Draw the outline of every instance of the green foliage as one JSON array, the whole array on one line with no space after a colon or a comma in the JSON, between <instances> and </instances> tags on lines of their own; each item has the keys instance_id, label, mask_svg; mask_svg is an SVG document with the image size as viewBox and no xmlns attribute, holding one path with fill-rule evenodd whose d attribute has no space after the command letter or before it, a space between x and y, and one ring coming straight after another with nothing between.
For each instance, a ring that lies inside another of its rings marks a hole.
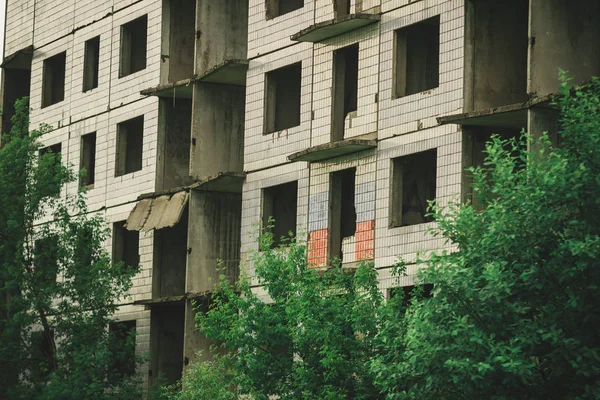
<instances>
[{"instance_id":1,"label":"green foliage","mask_svg":"<svg viewBox=\"0 0 600 400\"><path fill-rule=\"evenodd\" d=\"M563 92L557 103L561 111L560 148L553 149L546 136L537 141L524 134L522 140L531 149L514 142L503 142L496 136L487 147L488 158L481 167L473 169L475 202L478 206L453 204L448 210L437 210L435 217L439 224L439 233L459 247L457 252L436 254L422 261L421 281L435 284L434 297L411 304L405 317L385 318L380 335L380 350L371 364L378 384L393 399L595 399L600 397L600 199L600 82L595 78L587 88L571 88L563 78Z\"/></svg>"},{"instance_id":2,"label":"green foliage","mask_svg":"<svg viewBox=\"0 0 600 400\"><path fill-rule=\"evenodd\" d=\"M213 360L192 362L186 370L182 379L182 383L160 389L155 398L165 400L196 400L200 399L223 400L235 400L238 398L234 383L236 378L228 366L231 362L231 358L225 355ZM200 352L197 356L200 360L202 356Z\"/></svg>"},{"instance_id":3,"label":"green foliage","mask_svg":"<svg viewBox=\"0 0 600 400\"><path fill-rule=\"evenodd\" d=\"M113 263L103 246L109 235L106 223L100 215L89 216L83 192L73 196L60 196L60 189L67 183L75 181L76 176L60 162L60 154L40 151L39 139L52 129L45 125L30 133L27 98L17 101L12 131L2 138L0 153L0 222L0 292L0 367L2 371L0 397L28 399L123 399L139 397L137 381L125 375L112 374L107 380L109 366L117 355L110 345L111 339L107 328L117 307L116 303L131 286L131 278L136 273Z\"/></svg>"},{"instance_id":4,"label":"green foliage","mask_svg":"<svg viewBox=\"0 0 600 400\"><path fill-rule=\"evenodd\" d=\"M377 392L366 362L373 351L373 338L376 333L376 311L383 299L377 287L376 274L372 264L364 263L353 273L340 268L331 268L326 271L308 268L305 247L290 239L288 246L272 248L273 235L268 233L261 236L260 252L251 257L258 285L263 285L265 295L256 294L249 279L241 279L235 286L222 279L209 311L196 315L200 328L207 336L221 343L225 350L237 354L230 359L229 367L235 375L234 382L242 393L250 394L257 399L267 399L269 395L277 394L282 399L314 398L323 399L364 399L377 398Z\"/></svg>"}]
</instances>

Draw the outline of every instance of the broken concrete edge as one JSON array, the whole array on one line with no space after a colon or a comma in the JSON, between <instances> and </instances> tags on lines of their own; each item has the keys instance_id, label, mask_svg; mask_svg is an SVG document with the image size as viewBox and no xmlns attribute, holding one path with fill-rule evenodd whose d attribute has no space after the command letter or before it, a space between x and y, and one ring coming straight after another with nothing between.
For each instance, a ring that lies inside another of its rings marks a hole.
<instances>
[{"instance_id":1,"label":"broken concrete edge","mask_svg":"<svg viewBox=\"0 0 600 400\"><path fill-rule=\"evenodd\" d=\"M521 103L507 105L486 109L451 115L444 116L436 118L439 124L443 125L446 124L460 124L467 120L499 114L507 113L517 111L525 110L535 106L551 106L551 102L558 94L550 94L539 97L535 97L525 102Z\"/></svg>"},{"instance_id":2,"label":"broken concrete edge","mask_svg":"<svg viewBox=\"0 0 600 400\"><path fill-rule=\"evenodd\" d=\"M247 173L243 172L226 171L228 172L221 172L216 175L212 176L202 179L198 179L190 185L172 188L149 193L145 193L138 196L137 201L145 199L151 199L166 195L173 195L180 192L184 191L188 192L199 188L203 185L221 179L225 177L230 177L234 178L245 179Z\"/></svg>"},{"instance_id":3,"label":"broken concrete edge","mask_svg":"<svg viewBox=\"0 0 600 400\"><path fill-rule=\"evenodd\" d=\"M229 84L240 85L240 83L228 82L224 81L220 82L211 81L210 78L220 72L224 72L229 69L240 68L248 69L249 63L248 59L228 59L219 64L218 64L199 75L194 76L196 81L204 81L212 83L220 83Z\"/></svg>"},{"instance_id":4,"label":"broken concrete edge","mask_svg":"<svg viewBox=\"0 0 600 400\"><path fill-rule=\"evenodd\" d=\"M33 45L30 45L26 47L21 49L20 49L4 58L1 64L0 63L0 68L8 68L10 65L10 63L17 59L21 56L25 56L32 57L34 49Z\"/></svg>"},{"instance_id":5,"label":"broken concrete edge","mask_svg":"<svg viewBox=\"0 0 600 400\"><path fill-rule=\"evenodd\" d=\"M134 305L147 305L147 306L164 304L181 302L187 300L192 300L209 297L213 292L212 290L208 290L203 292L188 292L182 295L153 298L149 299L137 300L132 303Z\"/></svg>"},{"instance_id":6,"label":"broken concrete edge","mask_svg":"<svg viewBox=\"0 0 600 400\"><path fill-rule=\"evenodd\" d=\"M144 96L150 96L157 95L161 92L182 87L186 87L197 82L207 81L213 75L229 68L243 67L247 70L249 63L248 59L229 59L209 69L205 72L199 75L195 75L189 78L170 83L162 84L149 88L141 90L140 94Z\"/></svg>"},{"instance_id":7,"label":"broken concrete edge","mask_svg":"<svg viewBox=\"0 0 600 400\"><path fill-rule=\"evenodd\" d=\"M246 174L245 172L237 172L230 171L226 172L221 172L216 175L196 181L196 182L189 186L189 190L202 190L209 185L218 186L218 182L228 178L232 178L235 180L239 180L240 185L245 180ZM212 191L218 191L217 189ZM240 190L241 192L241 185Z\"/></svg>"},{"instance_id":8,"label":"broken concrete edge","mask_svg":"<svg viewBox=\"0 0 600 400\"><path fill-rule=\"evenodd\" d=\"M316 43L330 38L362 27L374 23L379 22L381 18L380 14L360 13L351 14L325 21L315 24L296 33L289 38L294 41L303 41ZM318 33L318 31L346 23L354 20L361 20L365 22L357 26L353 26L349 29L334 33L330 35L327 34L311 40L310 37Z\"/></svg>"},{"instance_id":9,"label":"broken concrete edge","mask_svg":"<svg viewBox=\"0 0 600 400\"><path fill-rule=\"evenodd\" d=\"M347 139L338 141L322 144L292 154L287 157L289 161L301 161L316 162L336 157L342 155L349 154L372 148L377 147L377 140L373 139ZM334 155L328 154L334 151Z\"/></svg>"},{"instance_id":10,"label":"broken concrete edge","mask_svg":"<svg viewBox=\"0 0 600 400\"><path fill-rule=\"evenodd\" d=\"M174 89L181 87L188 86L196 81L196 77L189 78L170 83L158 85L154 87L146 89L140 90L140 94L144 96L148 96L157 95L157 93L167 90Z\"/></svg>"}]
</instances>

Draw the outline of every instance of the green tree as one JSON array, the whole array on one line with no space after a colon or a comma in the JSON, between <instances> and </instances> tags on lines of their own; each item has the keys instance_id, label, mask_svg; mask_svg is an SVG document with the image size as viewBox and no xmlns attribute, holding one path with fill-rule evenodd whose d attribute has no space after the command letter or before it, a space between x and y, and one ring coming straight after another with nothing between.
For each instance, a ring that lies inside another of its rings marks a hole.
<instances>
[{"instance_id":1,"label":"green tree","mask_svg":"<svg viewBox=\"0 0 600 400\"><path fill-rule=\"evenodd\" d=\"M367 362L373 351L373 338L376 332L376 311L383 299L377 287L376 274L372 264L363 263L355 271L334 267L326 270L309 268L307 261L306 247L290 240L287 246L272 248L273 234L267 233L260 237L260 252L251 257L257 280L268 296L261 296L253 290L249 279L241 278L234 287L222 279L218 291L212 296L212 305L207 313L196 314L200 329L210 338L223 344L224 349L234 355L227 366L235 378L232 382L240 392L252 395L255 399L267 399L269 395L279 395L281 399L374 399L378 397Z\"/></svg>"},{"instance_id":2,"label":"green tree","mask_svg":"<svg viewBox=\"0 0 600 400\"><path fill-rule=\"evenodd\" d=\"M46 124L30 133L28 99L18 100L11 131L3 136L0 151L0 258L0 377L0 398L21 399L101 399L134 398L139 395L136 379L125 373L108 372L121 351L127 353L127 349L115 347L112 343L115 339L108 329L119 300L126 294L136 269L113 263L103 246L109 234L106 223L100 215L89 216L83 193L60 198L59 193L62 186L77 179L74 173L60 162L60 154L41 151L40 138L52 130Z\"/></svg>"},{"instance_id":3,"label":"green tree","mask_svg":"<svg viewBox=\"0 0 600 400\"><path fill-rule=\"evenodd\" d=\"M600 130L600 83L596 78L586 87L573 88L563 79L562 92L556 103L560 111L560 147L553 149L546 136L536 141L524 134L521 143L501 141L497 136L487 146L487 159L481 167L472 169L477 206L454 204L449 209L436 211L439 233L460 248L456 252L435 254L422 262L421 282L434 284L433 297L415 302L405 311L392 302L382 317L379 349L371 363L379 387L392 399L600 399Z\"/></svg>"}]
</instances>

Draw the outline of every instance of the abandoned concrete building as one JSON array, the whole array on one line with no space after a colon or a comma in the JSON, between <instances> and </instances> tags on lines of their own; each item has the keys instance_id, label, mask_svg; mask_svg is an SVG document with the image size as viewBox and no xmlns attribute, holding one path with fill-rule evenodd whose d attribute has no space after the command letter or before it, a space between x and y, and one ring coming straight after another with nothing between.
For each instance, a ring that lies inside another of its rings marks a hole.
<instances>
[{"instance_id":1,"label":"abandoned concrete building","mask_svg":"<svg viewBox=\"0 0 600 400\"><path fill-rule=\"evenodd\" d=\"M413 275L394 281L389 270L399 256L412 262L417 253L449 246L427 232L436 223L426 216L427 201L435 199L443 206L452 200L469 198L469 182L463 168L482 162L484 141L493 133L514 137L523 127L533 134L556 130L556 113L549 99L558 89L558 68L567 70L577 83L600 73L600 53L595 42L600 35L600 3L584 0L16 0L8 0L2 69L2 131L8 131L15 98L31 96L31 129L45 122L56 128L44 138L44 145L61 154L64 161L87 171L81 181L64 187L62 197L86 185L90 211L103 214L112 225L112 241L105 244L116 260L142 267L131 291L132 299L121 305L115 330L137 330L136 352L151 356L139 372L150 382L162 373L172 382L180 377L184 367L208 342L194 327L193 298L202 306L217 277L217 259L232 280L245 267L251 276L253 268L245 259L256 248L255 227L274 216L276 237L291 231L307 240L309 262L317 267L337 255L346 267L362 259L373 259L384 294L395 286L413 286Z\"/></svg>"}]
</instances>

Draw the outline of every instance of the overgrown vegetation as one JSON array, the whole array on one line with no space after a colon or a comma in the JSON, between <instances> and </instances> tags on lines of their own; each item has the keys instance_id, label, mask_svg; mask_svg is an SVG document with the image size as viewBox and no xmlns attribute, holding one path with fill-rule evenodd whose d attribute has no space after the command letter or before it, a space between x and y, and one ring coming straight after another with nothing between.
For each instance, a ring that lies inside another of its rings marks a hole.
<instances>
[{"instance_id":1,"label":"overgrown vegetation","mask_svg":"<svg viewBox=\"0 0 600 400\"><path fill-rule=\"evenodd\" d=\"M200 329L231 353L214 364L198 362L184 378L181 398L238 398L245 393L262 400L275 393L283 399L317 398L322 399L595 399L600 398L600 143L600 83L596 78L586 87L571 87L563 76L562 92L556 103L561 112L559 147L554 149L546 136L536 139L524 134L519 143L494 137L487 147L487 158L482 166L472 169L475 204L453 204L447 209L435 209L436 233L458 245L459 251L437 253L422 259L418 282L434 285L432 298L416 294L410 303L399 296L384 304L376 285L376 275L372 265L364 264L353 274L335 267L325 272L308 269L305 248L293 242L287 248L271 249L268 234L261 239L261 250L252 261L257 282L264 287L265 295L258 294L247 279L241 279L236 286L221 283L209 312L197 316ZM230 384L220 397L211 397L205 392L226 375ZM229 374L203 374L209 368Z\"/></svg>"},{"instance_id":2,"label":"overgrown vegetation","mask_svg":"<svg viewBox=\"0 0 600 400\"><path fill-rule=\"evenodd\" d=\"M41 151L40 138L52 131L48 125L43 126L29 133L29 117L28 98L17 101L11 131L3 136L0 153L0 344L0 398L21 399L131 399L140 397L138 381L127 373L119 373L114 367L129 350L114 345L114 335L109 334L108 326L117 307L117 303L131 286L131 280L136 271L113 263L103 246L109 235L106 223L100 215L89 215L83 193L73 196L59 195L65 184L76 181L76 175L60 161L60 154Z\"/></svg>"}]
</instances>

